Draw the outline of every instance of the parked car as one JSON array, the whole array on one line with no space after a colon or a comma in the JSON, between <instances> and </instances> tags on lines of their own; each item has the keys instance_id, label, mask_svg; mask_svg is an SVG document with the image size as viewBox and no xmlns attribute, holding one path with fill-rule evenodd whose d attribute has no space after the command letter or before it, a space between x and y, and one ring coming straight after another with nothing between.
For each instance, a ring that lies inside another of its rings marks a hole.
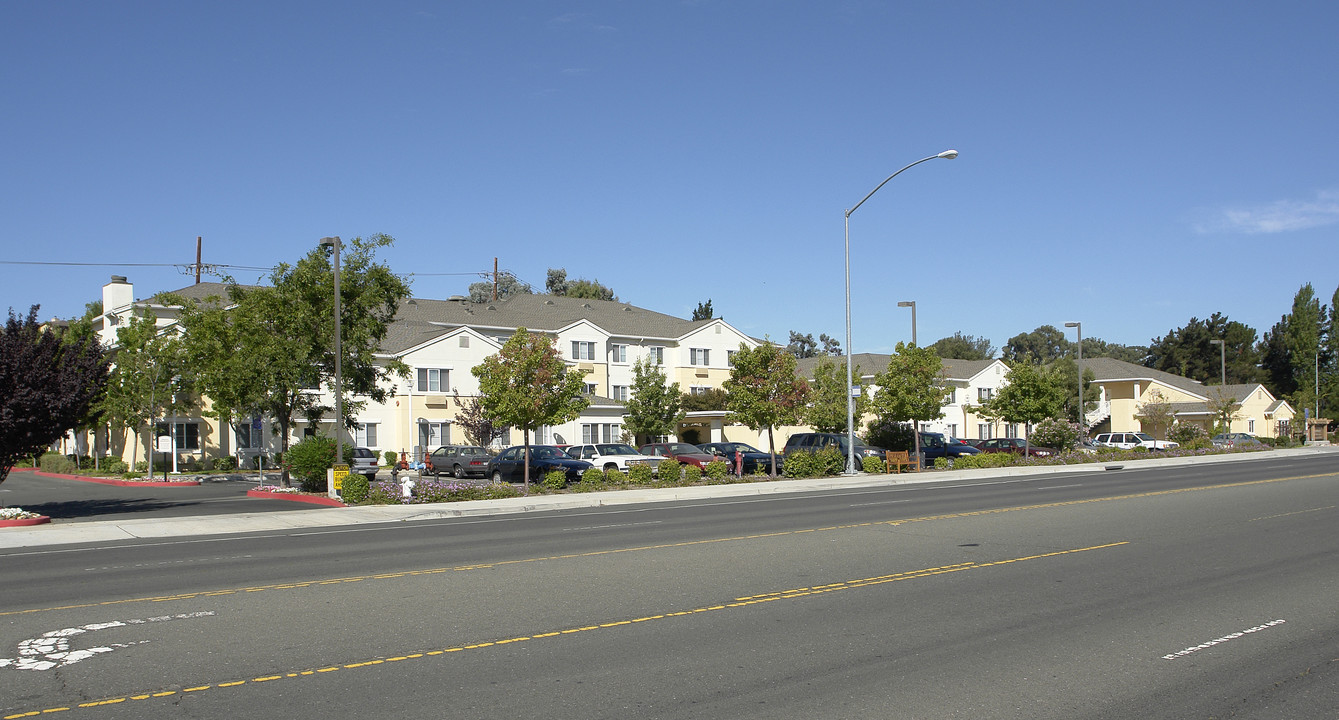
<instances>
[{"instance_id":1,"label":"parked car","mask_svg":"<svg viewBox=\"0 0 1339 720\"><path fill-rule=\"evenodd\" d=\"M946 458L950 460L966 455L974 455L982 452L977 448L969 445L954 437L932 432L920 432L920 447L921 448L923 467L933 467L936 460L940 458Z\"/></svg>"},{"instance_id":2,"label":"parked car","mask_svg":"<svg viewBox=\"0 0 1339 720\"><path fill-rule=\"evenodd\" d=\"M677 462L681 465L694 465L704 469L706 465L717 459L712 455L691 444L679 442L654 443L641 446L638 450L641 454L669 459Z\"/></svg>"},{"instance_id":3,"label":"parked car","mask_svg":"<svg viewBox=\"0 0 1339 720\"><path fill-rule=\"evenodd\" d=\"M560 470L564 472L569 483L579 481L584 471L594 466L590 463L572 458L557 447L545 445L531 445L530 450L530 478L534 483L542 480L544 475L551 471ZM504 450L489 461L486 474L496 483L509 482L520 482L524 481L525 455L525 446L514 446Z\"/></svg>"},{"instance_id":4,"label":"parked car","mask_svg":"<svg viewBox=\"0 0 1339 720\"><path fill-rule=\"evenodd\" d=\"M815 452L825 447L836 445L844 456L848 454L847 434L841 433L815 433L797 433L790 436L781 452L784 456L794 452ZM853 453L858 457L876 457L881 459L885 458L885 449L866 445L857 437Z\"/></svg>"},{"instance_id":5,"label":"parked car","mask_svg":"<svg viewBox=\"0 0 1339 720\"><path fill-rule=\"evenodd\" d=\"M369 482L374 482L379 468L379 459L376 452L368 448L362 447L353 448L349 472L353 474L365 475Z\"/></svg>"},{"instance_id":6,"label":"parked car","mask_svg":"<svg viewBox=\"0 0 1339 720\"><path fill-rule=\"evenodd\" d=\"M440 478L443 473L450 474L459 479L469 477L488 477L488 464L493 455L484 448L477 446L450 446L440 446L425 458L423 466L419 471L420 476L429 475Z\"/></svg>"},{"instance_id":7,"label":"parked car","mask_svg":"<svg viewBox=\"0 0 1339 720\"><path fill-rule=\"evenodd\" d=\"M742 454L742 471L745 475L759 472L771 473L771 454L744 443L732 442L718 442L697 445L701 450L712 455L717 459L727 462L733 473L736 469L735 464L737 452ZM784 460L778 452L776 459L776 472L780 474L783 468Z\"/></svg>"},{"instance_id":8,"label":"parked car","mask_svg":"<svg viewBox=\"0 0 1339 720\"><path fill-rule=\"evenodd\" d=\"M632 466L647 465L654 471L665 458L641 454L630 445L619 443L602 443L569 446L564 450L571 457L589 462L607 472L613 468L625 472Z\"/></svg>"},{"instance_id":9,"label":"parked car","mask_svg":"<svg viewBox=\"0 0 1339 720\"><path fill-rule=\"evenodd\" d=\"M959 441L971 447L979 449L981 444L986 441L983 439L960 439Z\"/></svg>"},{"instance_id":10,"label":"parked car","mask_svg":"<svg viewBox=\"0 0 1339 720\"><path fill-rule=\"evenodd\" d=\"M1025 454L1032 457L1046 457L1057 453L1057 449L1031 445L1021 438L993 438L982 442L979 447L979 451L988 453L999 452L1008 452L1016 454Z\"/></svg>"},{"instance_id":11,"label":"parked car","mask_svg":"<svg viewBox=\"0 0 1339 720\"><path fill-rule=\"evenodd\" d=\"M1265 444L1252 435L1245 433L1221 433L1213 436L1211 443L1215 447L1259 447Z\"/></svg>"},{"instance_id":12,"label":"parked car","mask_svg":"<svg viewBox=\"0 0 1339 720\"><path fill-rule=\"evenodd\" d=\"M1078 452L1088 454L1096 453L1098 451L1098 447L1093 440L1087 437L1080 437L1076 442L1075 450Z\"/></svg>"},{"instance_id":13,"label":"parked car","mask_svg":"<svg viewBox=\"0 0 1339 720\"><path fill-rule=\"evenodd\" d=\"M1142 447L1152 450L1174 449L1180 446L1177 442L1157 440L1147 433L1125 432L1127 433L1100 433L1094 439L1094 443L1099 446L1112 447L1123 449L1132 449L1136 447Z\"/></svg>"}]
</instances>

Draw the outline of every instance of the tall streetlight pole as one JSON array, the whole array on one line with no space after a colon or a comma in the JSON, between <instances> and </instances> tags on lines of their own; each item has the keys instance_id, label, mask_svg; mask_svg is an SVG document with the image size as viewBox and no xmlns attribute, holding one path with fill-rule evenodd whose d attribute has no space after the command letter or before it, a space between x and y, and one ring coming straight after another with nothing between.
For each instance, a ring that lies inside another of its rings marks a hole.
<instances>
[{"instance_id":1,"label":"tall streetlight pole","mask_svg":"<svg viewBox=\"0 0 1339 720\"><path fill-rule=\"evenodd\" d=\"M1082 335L1081 326L1081 322L1064 322L1066 328L1075 328L1077 332L1077 341L1078 349L1077 360L1078 382L1078 413L1080 433L1086 437L1087 434L1085 430L1086 422L1086 414L1084 410L1083 391Z\"/></svg>"},{"instance_id":2,"label":"tall streetlight pole","mask_svg":"<svg viewBox=\"0 0 1339 720\"><path fill-rule=\"evenodd\" d=\"M1209 341L1211 345L1218 345L1220 348L1220 385L1225 387L1226 383L1225 366L1225 341L1221 339L1213 339Z\"/></svg>"},{"instance_id":3,"label":"tall streetlight pole","mask_svg":"<svg viewBox=\"0 0 1339 720\"><path fill-rule=\"evenodd\" d=\"M335 465L343 464L341 431L343 427L342 396L341 299L340 286L340 256L341 240L338 236L321 238L320 244L333 247L334 321L335 391L335 420L333 430L336 441Z\"/></svg>"},{"instance_id":4,"label":"tall streetlight pole","mask_svg":"<svg viewBox=\"0 0 1339 720\"><path fill-rule=\"evenodd\" d=\"M955 150L947 150L936 155L926 157L907 165L888 177L851 208L845 211L845 303L847 379L848 460L846 475L856 475L854 455L854 393L851 334L851 299L849 233L849 219L852 213L881 188L895 177L915 165L935 159L955 159L959 153Z\"/></svg>"},{"instance_id":5,"label":"tall streetlight pole","mask_svg":"<svg viewBox=\"0 0 1339 720\"><path fill-rule=\"evenodd\" d=\"M908 307L911 309L912 329L912 344L918 346L917 339L916 301L899 301L897 304L898 307Z\"/></svg>"}]
</instances>

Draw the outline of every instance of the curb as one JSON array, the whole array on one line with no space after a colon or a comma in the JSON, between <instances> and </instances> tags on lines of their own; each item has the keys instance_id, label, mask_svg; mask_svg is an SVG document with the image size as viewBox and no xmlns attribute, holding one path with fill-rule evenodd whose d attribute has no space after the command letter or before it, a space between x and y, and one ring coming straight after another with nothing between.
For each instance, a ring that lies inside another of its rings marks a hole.
<instances>
[{"instance_id":1,"label":"curb","mask_svg":"<svg viewBox=\"0 0 1339 720\"><path fill-rule=\"evenodd\" d=\"M189 481L184 480L176 481L150 480L126 480L66 474L51 473L32 468L13 468L11 472L21 471L44 477L73 480L92 483L128 487L179 487L198 486L202 484L199 480Z\"/></svg>"},{"instance_id":2,"label":"curb","mask_svg":"<svg viewBox=\"0 0 1339 720\"><path fill-rule=\"evenodd\" d=\"M247 497L281 500L334 507L348 507L345 503L339 500L322 496L308 495L293 493L280 493L258 490L249 490L245 493Z\"/></svg>"}]
</instances>

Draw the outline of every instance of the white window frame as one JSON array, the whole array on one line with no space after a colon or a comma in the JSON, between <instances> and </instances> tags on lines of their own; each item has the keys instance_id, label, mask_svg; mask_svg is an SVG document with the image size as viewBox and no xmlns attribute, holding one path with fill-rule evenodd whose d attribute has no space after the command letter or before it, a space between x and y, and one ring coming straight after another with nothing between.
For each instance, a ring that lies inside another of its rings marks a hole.
<instances>
[{"instance_id":1,"label":"white window frame","mask_svg":"<svg viewBox=\"0 0 1339 720\"><path fill-rule=\"evenodd\" d=\"M176 451L183 452L197 452L201 450L199 441L200 429L200 422L191 420L178 420L166 421L160 420L155 423L155 435L161 436L163 435L174 436L174 446ZM194 444L189 443L193 436Z\"/></svg>"},{"instance_id":2,"label":"white window frame","mask_svg":"<svg viewBox=\"0 0 1339 720\"><path fill-rule=\"evenodd\" d=\"M435 367L419 367L416 372L415 387L417 392L426 393L450 393L450 369Z\"/></svg>"},{"instance_id":3,"label":"white window frame","mask_svg":"<svg viewBox=\"0 0 1339 720\"><path fill-rule=\"evenodd\" d=\"M710 349L706 348L690 348L690 366L701 366L705 367L710 366Z\"/></svg>"},{"instance_id":4,"label":"white window frame","mask_svg":"<svg viewBox=\"0 0 1339 720\"><path fill-rule=\"evenodd\" d=\"M665 353L665 346L652 346L648 348L648 358L658 365L664 365L665 363L664 357Z\"/></svg>"},{"instance_id":5,"label":"white window frame","mask_svg":"<svg viewBox=\"0 0 1339 720\"><path fill-rule=\"evenodd\" d=\"M610 363L627 364L627 355L628 345L623 344L614 343L610 345Z\"/></svg>"},{"instance_id":6,"label":"white window frame","mask_svg":"<svg viewBox=\"0 0 1339 720\"><path fill-rule=\"evenodd\" d=\"M593 361L595 358L595 342L591 341L571 340L572 347L572 360L582 360Z\"/></svg>"},{"instance_id":7,"label":"white window frame","mask_svg":"<svg viewBox=\"0 0 1339 720\"><path fill-rule=\"evenodd\" d=\"M375 422L369 422L367 423L358 423L354 433L355 446L373 449L379 448L378 425L381 423Z\"/></svg>"},{"instance_id":8,"label":"white window frame","mask_svg":"<svg viewBox=\"0 0 1339 720\"><path fill-rule=\"evenodd\" d=\"M978 401L987 401L992 399L994 388L986 387L978 387Z\"/></svg>"},{"instance_id":9,"label":"white window frame","mask_svg":"<svg viewBox=\"0 0 1339 720\"><path fill-rule=\"evenodd\" d=\"M611 399L623 402L627 402L629 398L629 386L623 385L613 385L611 388Z\"/></svg>"}]
</instances>

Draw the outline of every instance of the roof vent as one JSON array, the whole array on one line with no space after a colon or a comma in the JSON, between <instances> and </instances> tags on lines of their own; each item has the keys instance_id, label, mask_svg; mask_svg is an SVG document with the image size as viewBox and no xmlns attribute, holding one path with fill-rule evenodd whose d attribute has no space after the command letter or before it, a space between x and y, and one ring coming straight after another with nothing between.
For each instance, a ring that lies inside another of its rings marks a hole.
<instances>
[{"instance_id":1,"label":"roof vent","mask_svg":"<svg viewBox=\"0 0 1339 720\"><path fill-rule=\"evenodd\" d=\"M462 295L454 295L449 298L449 301L458 302L464 302L467 298Z\"/></svg>"},{"instance_id":2,"label":"roof vent","mask_svg":"<svg viewBox=\"0 0 1339 720\"><path fill-rule=\"evenodd\" d=\"M582 307L586 309L590 309L591 307L592 306L588 303L582 303Z\"/></svg>"},{"instance_id":3,"label":"roof vent","mask_svg":"<svg viewBox=\"0 0 1339 720\"><path fill-rule=\"evenodd\" d=\"M628 306L624 306L622 309L624 310L622 311L631 312L632 310L632 308Z\"/></svg>"},{"instance_id":4,"label":"roof vent","mask_svg":"<svg viewBox=\"0 0 1339 720\"><path fill-rule=\"evenodd\" d=\"M487 309L490 310L496 311L497 309L495 306L490 304L490 305L487 306Z\"/></svg>"},{"instance_id":5,"label":"roof vent","mask_svg":"<svg viewBox=\"0 0 1339 720\"><path fill-rule=\"evenodd\" d=\"M126 283L128 279L124 276L116 275L111 275L111 283Z\"/></svg>"},{"instance_id":6,"label":"roof vent","mask_svg":"<svg viewBox=\"0 0 1339 720\"><path fill-rule=\"evenodd\" d=\"M553 299L545 299L544 304L548 305L552 305L556 304L551 300Z\"/></svg>"}]
</instances>

